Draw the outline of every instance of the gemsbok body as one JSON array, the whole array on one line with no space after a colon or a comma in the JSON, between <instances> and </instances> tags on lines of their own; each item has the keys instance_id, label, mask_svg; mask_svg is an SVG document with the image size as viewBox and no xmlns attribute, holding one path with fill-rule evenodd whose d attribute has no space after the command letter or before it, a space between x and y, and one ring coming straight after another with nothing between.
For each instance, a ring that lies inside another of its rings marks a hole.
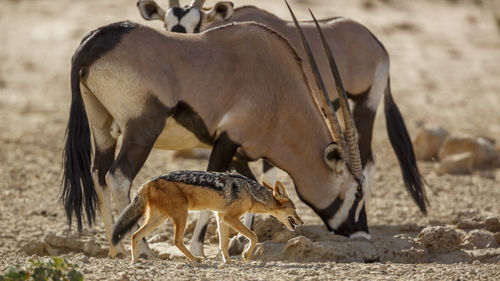
<instances>
[{"instance_id":1,"label":"gemsbok body","mask_svg":"<svg viewBox=\"0 0 500 281\"><path fill-rule=\"evenodd\" d=\"M421 176L419 172L410 138L400 112L393 99L390 88L389 70L390 62L388 53L382 44L366 27L350 19L339 17L320 20L321 27L330 46L335 55L341 77L348 96L354 104L353 115L359 134L359 146L363 168L367 176L367 190L370 186L370 180L375 169L374 158L371 146L376 110L383 95L387 131L391 143L399 161L405 186L422 212L426 214L426 200ZM269 12L254 6L246 6L234 8L232 3L225 1L216 3L212 9L202 9L203 0L193 1L189 6L179 7L179 1L171 0L169 8L166 12L152 0L140 0L137 4L143 18L147 20L158 20L163 21L166 29L173 32L197 32L232 22L243 22L252 21L263 24L278 32L290 41L302 59L306 56L293 22L284 20ZM329 75L330 68L319 36L313 21L302 21L300 23L308 40L322 76ZM336 86L334 80L326 79L325 84L336 109L338 105ZM207 215L201 215L202 226L197 225L194 237L198 237L207 220ZM311 69L306 61L305 73L310 82L314 79ZM270 167L264 164L264 173L268 172ZM246 176L252 177L251 171L246 169ZM246 222L252 223L252 218L247 217ZM191 248L199 248L198 242L194 241L196 246ZM197 239L203 242L203 237ZM245 172L242 168L240 172Z\"/></svg>"},{"instance_id":2,"label":"gemsbok body","mask_svg":"<svg viewBox=\"0 0 500 281\"><path fill-rule=\"evenodd\" d=\"M300 58L287 40L276 32L262 25L254 23L229 24L198 34L187 35L159 31L130 22L119 22L94 30L84 38L72 58L71 77L72 98L64 151L63 200L69 224L75 212L79 229L82 228L82 208L90 225L94 222L96 206L100 210L109 240L113 223L111 208L111 197L120 210L128 205L131 183L153 148L177 150L198 147L213 147L207 170L214 171L226 171L235 155L247 160L266 159L290 175L301 200L307 204L321 217L328 228L344 235L368 235L365 207L366 192L355 126L344 94L341 104L344 117L346 136L345 140L330 102L326 102L327 96L317 94L326 92L319 82L322 78L315 67L317 85L309 84ZM115 158L116 141L113 130L120 130L122 143L119 153ZM125 252L122 244L110 245L110 257ZM146 256L152 253L142 240L138 250Z\"/></svg>"}]
</instances>

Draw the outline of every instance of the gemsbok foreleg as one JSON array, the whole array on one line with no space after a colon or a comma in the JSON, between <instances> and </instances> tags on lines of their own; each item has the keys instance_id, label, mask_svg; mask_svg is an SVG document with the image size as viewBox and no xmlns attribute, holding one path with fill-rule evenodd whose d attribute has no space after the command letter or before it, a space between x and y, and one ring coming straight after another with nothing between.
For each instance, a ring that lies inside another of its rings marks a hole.
<instances>
[{"instance_id":1,"label":"gemsbok foreleg","mask_svg":"<svg viewBox=\"0 0 500 281\"><path fill-rule=\"evenodd\" d=\"M155 126L144 126L144 122L130 122L123 132L123 141L122 146L118 155L106 177L106 181L111 190L116 207L120 211L124 209L130 202L130 190L133 180L143 165L149 155L158 136L161 132L165 122L157 121ZM141 258L149 258L154 257L154 253L149 248L144 238L139 245L139 250ZM139 226L134 226L132 232L136 231Z\"/></svg>"},{"instance_id":2,"label":"gemsbok foreleg","mask_svg":"<svg viewBox=\"0 0 500 281\"><path fill-rule=\"evenodd\" d=\"M216 171L223 172L227 171L239 145L231 140L226 132L222 132L216 140L215 140L208 164L207 171ZM206 232L210 211L201 211L194 230L189 250L196 256L204 256L203 249L203 243Z\"/></svg>"}]
</instances>

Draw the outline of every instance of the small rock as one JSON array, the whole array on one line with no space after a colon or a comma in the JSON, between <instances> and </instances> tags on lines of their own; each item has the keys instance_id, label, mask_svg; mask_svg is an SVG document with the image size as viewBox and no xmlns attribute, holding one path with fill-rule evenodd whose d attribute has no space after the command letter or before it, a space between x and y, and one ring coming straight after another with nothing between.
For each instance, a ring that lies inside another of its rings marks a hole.
<instances>
[{"instance_id":1,"label":"small rock","mask_svg":"<svg viewBox=\"0 0 500 281\"><path fill-rule=\"evenodd\" d=\"M28 255L34 255L43 256L48 254L45 248L45 243L38 241L34 239L31 239L31 240L22 246L21 247L18 252L24 253Z\"/></svg>"},{"instance_id":2,"label":"small rock","mask_svg":"<svg viewBox=\"0 0 500 281\"><path fill-rule=\"evenodd\" d=\"M286 231L288 230L283 230L283 225L275 218L271 216L264 216L263 219L255 221L254 226L254 232L257 233L259 242L263 242L267 240L272 240L274 234L278 232Z\"/></svg>"},{"instance_id":3,"label":"small rock","mask_svg":"<svg viewBox=\"0 0 500 281\"><path fill-rule=\"evenodd\" d=\"M304 236L300 236L289 240L286 244L284 249L283 252L284 256L288 257L293 260L295 260L306 252L311 250L313 246L313 242L308 238Z\"/></svg>"},{"instance_id":4,"label":"small rock","mask_svg":"<svg viewBox=\"0 0 500 281\"><path fill-rule=\"evenodd\" d=\"M469 230L472 229L477 229L481 227L481 224L478 222L477 222L470 220L461 220L456 223L456 227L459 229Z\"/></svg>"},{"instance_id":5,"label":"small rock","mask_svg":"<svg viewBox=\"0 0 500 281\"><path fill-rule=\"evenodd\" d=\"M477 249L492 248L496 247L496 240L492 233L488 232L488 231L476 229L471 231L465 235L464 240L463 238L462 246L467 249Z\"/></svg>"},{"instance_id":6,"label":"small rock","mask_svg":"<svg viewBox=\"0 0 500 281\"><path fill-rule=\"evenodd\" d=\"M498 232L493 235L498 245L500 245L500 232Z\"/></svg>"},{"instance_id":7,"label":"small rock","mask_svg":"<svg viewBox=\"0 0 500 281\"><path fill-rule=\"evenodd\" d=\"M482 222L484 229L494 233L496 232L500 232L500 222L498 218L496 217L488 217Z\"/></svg>"},{"instance_id":8,"label":"small rock","mask_svg":"<svg viewBox=\"0 0 500 281\"><path fill-rule=\"evenodd\" d=\"M100 248L102 247L93 240L90 240L86 242L83 248L84 251L87 255L95 257L99 257L106 256L108 251L106 249Z\"/></svg>"},{"instance_id":9,"label":"small rock","mask_svg":"<svg viewBox=\"0 0 500 281\"><path fill-rule=\"evenodd\" d=\"M448 136L448 132L439 126L438 128L424 129L417 133L417 136L413 142L414 149L417 160L429 161L433 161L437 159L438 153L447 136Z\"/></svg>"},{"instance_id":10,"label":"small rock","mask_svg":"<svg viewBox=\"0 0 500 281\"><path fill-rule=\"evenodd\" d=\"M288 229L284 229L283 231L275 232L272 236L272 241L279 243L285 243L298 235L297 233L293 231L289 231Z\"/></svg>"},{"instance_id":11,"label":"small rock","mask_svg":"<svg viewBox=\"0 0 500 281\"><path fill-rule=\"evenodd\" d=\"M486 138L482 137L477 137L475 138L448 138L443 144L439 152L439 158L443 159L449 156L458 154L467 153L471 153L472 161L473 168L483 168L491 166L497 163L499 155L496 152L494 145L491 141Z\"/></svg>"},{"instance_id":12,"label":"small rock","mask_svg":"<svg viewBox=\"0 0 500 281\"><path fill-rule=\"evenodd\" d=\"M476 266L481 264L482 263L478 260L474 260L472 263L472 265L476 265Z\"/></svg>"},{"instance_id":13,"label":"small rock","mask_svg":"<svg viewBox=\"0 0 500 281\"><path fill-rule=\"evenodd\" d=\"M185 267L185 265L183 264L178 264L174 267L177 269L181 269Z\"/></svg>"},{"instance_id":14,"label":"small rock","mask_svg":"<svg viewBox=\"0 0 500 281\"><path fill-rule=\"evenodd\" d=\"M383 264L381 264L378 269L381 271L387 271L388 267L387 265Z\"/></svg>"},{"instance_id":15,"label":"small rock","mask_svg":"<svg viewBox=\"0 0 500 281\"><path fill-rule=\"evenodd\" d=\"M126 281L131 280L127 277L129 276L124 272L122 272L118 274L118 279L121 281Z\"/></svg>"},{"instance_id":16,"label":"small rock","mask_svg":"<svg viewBox=\"0 0 500 281\"><path fill-rule=\"evenodd\" d=\"M417 236L416 241L420 243L427 248L429 252L440 253L448 252L459 249L459 245L461 241L460 234L456 232L453 228L441 226L430 226L423 229Z\"/></svg>"},{"instance_id":17,"label":"small rock","mask_svg":"<svg viewBox=\"0 0 500 281\"><path fill-rule=\"evenodd\" d=\"M473 170L474 164L473 154L470 152L464 152L464 153L449 155L442 158L438 169L438 173L445 174L470 174Z\"/></svg>"}]
</instances>

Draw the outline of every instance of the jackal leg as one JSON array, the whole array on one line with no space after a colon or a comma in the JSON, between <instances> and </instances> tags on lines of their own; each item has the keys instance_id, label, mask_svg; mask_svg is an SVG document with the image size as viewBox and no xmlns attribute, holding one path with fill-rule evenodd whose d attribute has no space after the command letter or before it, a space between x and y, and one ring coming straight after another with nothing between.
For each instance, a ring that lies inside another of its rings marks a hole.
<instances>
[{"instance_id":1,"label":"jackal leg","mask_svg":"<svg viewBox=\"0 0 500 281\"><path fill-rule=\"evenodd\" d=\"M229 243L228 234L228 228L227 224L222 221L222 218L223 214L218 213L217 216L217 222L219 238L219 249L221 253L223 260L224 263L229 263L231 262L228 251L228 241Z\"/></svg>"},{"instance_id":2,"label":"jackal leg","mask_svg":"<svg viewBox=\"0 0 500 281\"><path fill-rule=\"evenodd\" d=\"M257 236L253 231L248 228L240 221L238 217L236 217L228 215L224 215L223 220L223 221L237 231L244 235L250 240L250 244L248 248L243 252L242 257L244 260L248 260L252 254L255 247L258 241Z\"/></svg>"},{"instance_id":3,"label":"jackal leg","mask_svg":"<svg viewBox=\"0 0 500 281\"><path fill-rule=\"evenodd\" d=\"M131 243L132 263L137 262L139 258L138 244L140 243L145 236L158 227L164 222L167 217L168 216L155 209L148 208L147 212L147 216L145 222L136 232L132 234L131 239Z\"/></svg>"},{"instance_id":4,"label":"jackal leg","mask_svg":"<svg viewBox=\"0 0 500 281\"><path fill-rule=\"evenodd\" d=\"M191 262L199 262L202 260L199 258L194 256L185 246L183 241L186 224L187 219L188 215L187 202L181 206L181 203L174 211L173 209L171 214L170 214L174 224L174 244L186 257L190 259Z\"/></svg>"},{"instance_id":5,"label":"jackal leg","mask_svg":"<svg viewBox=\"0 0 500 281\"><path fill-rule=\"evenodd\" d=\"M240 233L232 238L229 243L228 251L230 255L238 255L242 253L245 246L248 242L248 240L245 236ZM249 167L248 162L236 159L231 163L231 167L235 169L239 173L247 177L256 181L256 178ZM250 213L246 213L244 219L244 224L247 228L252 229L253 227L253 222L256 214ZM273 167L264 159L263 166L263 171L266 170L265 167ZM272 184L275 180L271 181L265 181Z\"/></svg>"},{"instance_id":6,"label":"jackal leg","mask_svg":"<svg viewBox=\"0 0 500 281\"><path fill-rule=\"evenodd\" d=\"M224 131L219 136L214 143L208 164L207 171L216 171L223 172L227 171L238 147L238 144L234 143ZM204 256L203 249L203 243L206 232L210 211L201 211L193 235L190 246L191 252L198 256Z\"/></svg>"}]
</instances>

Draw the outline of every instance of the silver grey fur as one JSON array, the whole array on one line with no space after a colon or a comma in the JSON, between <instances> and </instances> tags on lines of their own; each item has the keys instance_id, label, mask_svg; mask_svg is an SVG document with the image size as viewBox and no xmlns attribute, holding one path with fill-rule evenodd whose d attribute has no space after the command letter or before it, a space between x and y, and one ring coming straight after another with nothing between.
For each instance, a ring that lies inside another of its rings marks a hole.
<instances>
[{"instance_id":1,"label":"silver grey fur","mask_svg":"<svg viewBox=\"0 0 500 281\"><path fill-rule=\"evenodd\" d=\"M226 205L230 204L239 197L238 194L245 191L251 195L252 199L263 204L269 203L274 198L271 190L244 176L236 173L218 172L192 171L176 171L171 173L159 176L150 181L165 180L173 182L179 182L187 184L209 188L218 192L226 199Z\"/></svg>"}]
</instances>

